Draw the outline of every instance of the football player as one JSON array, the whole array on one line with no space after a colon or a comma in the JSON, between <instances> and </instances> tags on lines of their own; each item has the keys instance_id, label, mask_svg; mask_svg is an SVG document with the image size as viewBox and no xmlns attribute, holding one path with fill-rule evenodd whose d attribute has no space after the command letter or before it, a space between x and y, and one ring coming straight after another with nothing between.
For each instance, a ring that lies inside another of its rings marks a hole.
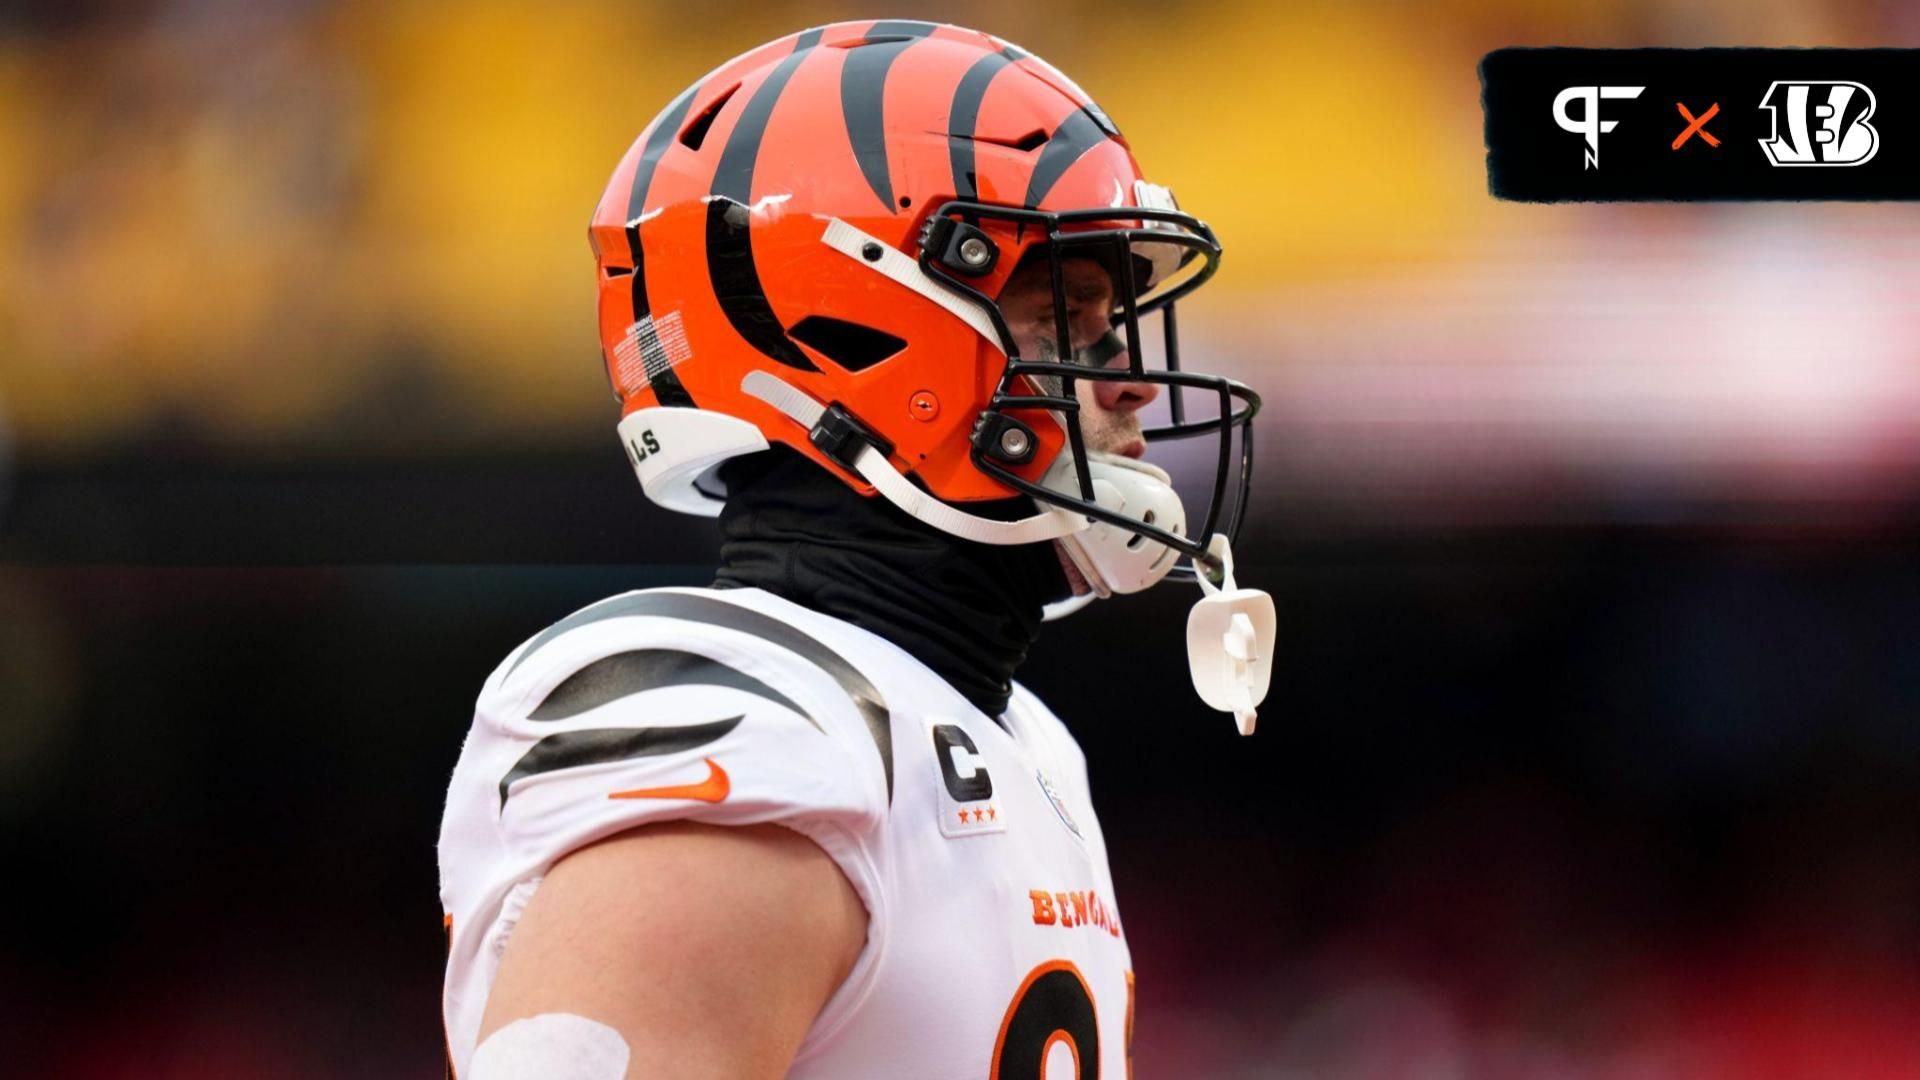
<instances>
[{"instance_id":1,"label":"football player","mask_svg":"<svg viewBox=\"0 0 1920 1080\"><path fill-rule=\"evenodd\" d=\"M1070 79L1020 48L972 30L912 21L859 21L816 28L769 43L721 66L666 106L617 167L591 223L605 364L623 409L618 431L647 496L670 509L720 517L722 565L714 587L641 590L596 603L533 635L488 678L452 782L438 850L451 953L443 999L451 1066L466 1080L656 1077L1123 1077L1128 1071L1135 981L1081 752L1064 725L1012 677L1048 615L1180 574L1202 589L1189 623L1189 672L1201 697L1249 729L1267 681L1272 601L1234 583L1229 539L1245 499L1255 394L1229 379L1179 370L1173 303L1212 275L1221 251L1211 231L1143 176L1116 126ZM1145 452L1164 438L1201 439L1212 489L1199 517ZM1168 422L1148 429L1140 412L1163 395Z\"/></svg>"}]
</instances>

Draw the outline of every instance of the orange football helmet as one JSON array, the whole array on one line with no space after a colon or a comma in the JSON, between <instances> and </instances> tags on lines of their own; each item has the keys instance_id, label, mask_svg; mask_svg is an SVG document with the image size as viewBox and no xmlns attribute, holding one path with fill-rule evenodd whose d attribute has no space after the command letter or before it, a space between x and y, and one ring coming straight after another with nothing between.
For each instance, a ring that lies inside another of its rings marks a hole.
<instances>
[{"instance_id":1,"label":"orange football helmet","mask_svg":"<svg viewBox=\"0 0 1920 1080\"><path fill-rule=\"evenodd\" d=\"M1230 543L1247 500L1256 394L1230 378L1180 371L1173 303L1213 275L1222 250L1210 229L1144 177L1115 125L1077 85L1039 58L981 32L920 21L859 21L814 28L764 45L722 65L677 97L643 132L616 169L589 226L599 273L599 327L607 371L622 406L621 437L649 498L671 509L714 515L725 496L713 476L718 463L780 442L867 494L884 496L929 525L971 540L1005 544L1058 540L1100 595L1148 587L1189 556L1211 598L1257 591L1232 589ZM1075 381L1119 379L1167 387L1169 422L1145 430L1146 440L1211 436L1219 445L1205 514L1192 532L1166 472L1084 445ZM1022 357L994 298L1028 256L1052 261L1056 342L1070 341L1061 267L1066 257L1096 257L1113 276L1117 301L1108 342L1074 357ZM1036 514L1010 522L968 512L967 504L1023 494L1036 500ZM1163 363L1149 369L1142 346L1142 317L1161 318ZM1265 694L1264 644L1248 678ZM1204 395L1203 418L1190 417L1187 391Z\"/></svg>"}]
</instances>

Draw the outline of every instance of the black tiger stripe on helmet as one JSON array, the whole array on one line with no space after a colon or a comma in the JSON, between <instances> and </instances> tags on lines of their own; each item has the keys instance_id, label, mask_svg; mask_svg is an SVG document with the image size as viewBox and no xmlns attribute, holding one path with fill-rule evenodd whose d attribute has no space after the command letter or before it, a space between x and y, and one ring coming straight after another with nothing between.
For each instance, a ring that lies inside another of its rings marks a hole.
<instances>
[{"instance_id":1,"label":"black tiger stripe on helmet","mask_svg":"<svg viewBox=\"0 0 1920 1080\"><path fill-rule=\"evenodd\" d=\"M1007 45L1001 50L980 57L967 71L956 88L949 114L948 127L950 155L955 197L962 200L972 200L978 198L978 183L975 171L976 155L975 135L977 131L980 106L989 87L996 75L1027 55L1015 46Z\"/></svg>"},{"instance_id":2,"label":"black tiger stripe on helmet","mask_svg":"<svg viewBox=\"0 0 1920 1080\"><path fill-rule=\"evenodd\" d=\"M706 223L707 265L713 290L727 319L741 337L763 354L784 365L808 372L819 370L791 339L772 308L754 262L751 243L750 212L752 182L760 147L773 109L794 73L820 43L824 28L814 28L797 36L793 52L784 58L751 95L726 142L712 183Z\"/></svg>"},{"instance_id":3,"label":"black tiger stripe on helmet","mask_svg":"<svg viewBox=\"0 0 1920 1080\"><path fill-rule=\"evenodd\" d=\"M702 84L696 83L671 102L654 122L636 166L629 193L625 230L633 266L630 278L633 321L645 333L651 328L651 309L647 291L644 252L640 228L645 200L660 158L673 143ZM695 401L669 366L650 371L648 383L661 404L666 406L695 407Z\"/></svg>"},{"instance_id":4,"label":"black tiger stripe on helmet","mask_svg":"<svg viewBox=\"0 0 1920 1080\"><path fill-rule=\"evenodd\" d=\"M884 94L887 75L896 58L910 46L932 34L938 28L934 23L909 20L878 21L865 35L865 44L849 52L843 65L840 88L842 109L852 151L870 188L890 213L897 212L892 187L884 120Z\"/></svg>"}]
</instances>

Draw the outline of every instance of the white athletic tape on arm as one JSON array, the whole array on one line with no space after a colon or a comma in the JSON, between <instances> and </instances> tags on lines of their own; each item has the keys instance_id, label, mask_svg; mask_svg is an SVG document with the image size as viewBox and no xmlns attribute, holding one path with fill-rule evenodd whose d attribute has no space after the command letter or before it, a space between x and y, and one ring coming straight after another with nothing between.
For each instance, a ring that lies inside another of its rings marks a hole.
<instances>
[{"instance_id":1,"label":"white athletic tape on arm","mask_svg":"<svg viewBox=\"0 0 1920 1080\"><path fill-rule=\"evenodd\" d=\"M1063 510L1049 510L1014 521L1001 521L966 513L916 487L876 450L868 446L855 459L856 470L888 500L913 517L951 535L978 542L1000 545L1014 545L1052 540L1087 528L1086 517ZM753 371L742 380L741 391L762 400L810 430L826 409L806 394L768 371Z\"/></svg>"},{"instance_id":2,"label":"white athletic tape on arm","mask_svg":"<svg viewBox=\"0 0 1920 1080\"><path fill-rule=\"evenodd\" d=\"M477 1047L467 1071L468 1080L624 1080L631 1051L618 1031L602 1023L574 1014L545 1013L511 1022L497 1030Z\"/></svg>"},{"instance_id":3,"label":"white athletic tape on arm","mask_svg":"<svg viewBox=\"0 0 1920 1080\"><path fill-rule=\"evenodd\" d=\"M992 321L979 306L930 278L916 260L839 219L831 219L823 236L823 243L864 266L927 298L950 312L974 329L995 349L1004 353L1004 348ZM869 261L863 253L869 243L880 251L879 259Z\"/></svg>"}]
</instances>

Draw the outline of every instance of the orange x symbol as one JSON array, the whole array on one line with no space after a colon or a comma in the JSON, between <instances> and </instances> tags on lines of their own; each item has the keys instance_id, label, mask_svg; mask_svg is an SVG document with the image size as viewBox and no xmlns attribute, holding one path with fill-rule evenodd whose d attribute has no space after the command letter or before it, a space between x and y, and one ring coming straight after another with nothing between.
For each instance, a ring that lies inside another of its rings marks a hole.
<instances>
[{"instance_id":1,"label":"orange x symbol","mask_svg":"<svg viewBox=\"0 0 1920 1080\"><path fill-rule=\"evenodd\" d=\"M1696 132L1708 144L1713 147L1719 147L1720 141L1704 128L1705 124L1718 113L1720 107L1715 102L1697 119L1684 104L1676 103L1676 107L1684 119L1688 121L1688 125L1672 143L1671 148L1676 151Z\"/></svg>"}]
</instances>

